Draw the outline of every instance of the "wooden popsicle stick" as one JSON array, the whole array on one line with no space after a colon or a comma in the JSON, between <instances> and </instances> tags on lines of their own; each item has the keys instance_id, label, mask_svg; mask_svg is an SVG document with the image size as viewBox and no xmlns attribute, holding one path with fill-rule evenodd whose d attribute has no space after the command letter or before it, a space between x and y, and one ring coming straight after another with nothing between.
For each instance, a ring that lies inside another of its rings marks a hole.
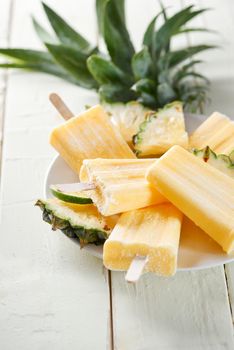
<instances>
[{"instance_id":1,"label":"wooden popsicle stick","mask_svg":"<svg viewBox=\"0 0 234 350\"><path fill-rule=\"evenodd\" d=\"M139 279L148 261L148 256L141 256L137 255L132 261L130 266L125 276L125 279L127 282L136 283Z\"/></svg>"},{"instance_id":2,"label":"wooden popsicle stick","mask_svg":"<svg viewBox=\"0 0 234 350\"><path fill-rule=\"evenodd\" d=\"M83 191L92 190L96 188L95 184L91 183L73 183L69 184L58 184L51 186L62 192L68 192L66 193L73 192L78 192Z\"/></svg>"},{"instance_id":3,"label":"wooden popsicle stick","mask_svg":"<svg viewBox=\"0 0 234 350\"><path fill-rule=\"evenodd\" d=\"M74 115L65 103L61 98L60 96L55 93L51 93L49 96L49 99L53 105L62 117L66 120L68 120L74 117Z\"/></svg>"}]
</instances>

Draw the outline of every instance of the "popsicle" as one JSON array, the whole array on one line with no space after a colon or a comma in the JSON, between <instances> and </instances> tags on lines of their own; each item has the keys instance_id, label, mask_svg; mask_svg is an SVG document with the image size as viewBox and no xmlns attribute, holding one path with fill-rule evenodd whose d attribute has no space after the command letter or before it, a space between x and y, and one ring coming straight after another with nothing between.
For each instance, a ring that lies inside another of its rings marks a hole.
<instances>
[{"instance_id":1,"label":"popsicle","mask_svg":"<svg viewBox=\"0 0 234 350\"><path fill-rule=\"evenodd\" d=\"M189 142L191 148L196 148L200 149L208 146L217 153L228 154L234 149L234 121L232 121L226 116L218 112L215 112L204 122L191 134Z\"/></svg>"},{"instance_id":2,"label":"popsicle","mask_svg":"<svg viewBox=\"0 0 234 350\"><path fill-rule=\"evenodd\" d=\"M154 159L100 159L92 159L88 160L84 160L79 176L82 183L91 183L96 187L87 193L102 215L107 216L152 205L161 203L167 200L155 189L148 182L145 178L145 173L149 166L153 164Z\"/></svg>"},{"instance_id":3,"label":"popsicle","mask_svg":"<svg viewBox=\"0 0 234 350\"><path fill-rule=\"evenodd\" d=\"M170 203L166 203L158 205L127 212L122 214L108 239L104 244L103 255L103 261L106 268L113 270L128 270L136 256L146 260L143 272L153 272L159 275L170 276L176 272L178 250L182 218L181 212Z\"/></svg>"},{"instance_id":4,"label":"popsicle","mask_svg":"<svg viewBox=\"0 0 234 350\"><path fill-rule=\"evenodd\" d=\"M51 134L50 141L51 145L57 150L62 157L73 170L74 172L79 173L79 172L83 159L90 159L99 157L106 158L136 158L136 157L116 127L112 125L105 111L101 106L97 105L87 110L78 116L69 119L64 123L53 130Z\"/></svg>"},{"instance_id":5,"label":"popsicle","mask_svg":"<svg viewBox=\"0 0 234 350\"><path fill-rule=\"evenodd\" d=\"M153 185L172 203L194 222L198 226L202 229L221 246L228 253L232 251L234 247L234 180L230 177L201 160L179 146L174 146L167 152L150 167L146 176L149 182Z\"/></svg>"}]
</instances>

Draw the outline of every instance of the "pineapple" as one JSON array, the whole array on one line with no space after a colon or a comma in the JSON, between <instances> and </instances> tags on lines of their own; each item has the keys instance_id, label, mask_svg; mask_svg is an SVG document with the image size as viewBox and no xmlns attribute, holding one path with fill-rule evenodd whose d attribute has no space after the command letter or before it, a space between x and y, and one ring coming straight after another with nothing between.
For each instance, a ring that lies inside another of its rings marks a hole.
<instances>
[{"instance_id":1,"label":"pineapple","mask_svg":"<svg viewBox=\"0 0 234 350\"><path fill-rule=\"evenodd\" d=\"M228 157L228 155L220 154L218 155L207 146L207 147L201 150L194 149L193 151L192 151L194 155L202 159L214 167L218 169L222 172L233 178L234 178L234 159L233 157L234 153L234 149Z\"/></svg>"},{"instance_id":2,"label":"pineapple","mask_svg":"<svg viewBox=\"0 0 234 350\"><path fill-rule=\"evenodd\" d=\"M174 37L184 35L188 32L207 31L207 28L194 28L188 25L192 19L203 13L207 9L195 9L193 5L188 6L169 17L165 8L161 5L161 11L152 19L143 35L141 49L136 52L127 29L125 17L124 0L96 0L97 17L99 26L99 34L103 37L108 53L101 52L100 48L94 46L84 37L70 26L56 13L50 7L43 3L44 10L55 35L50 34L33 18L33 23L35 31L44 45L47 51L9 48L0 50L0 54L10 58L8 62L1 64L0 67L24 69L43 72L57 76L82 87L95 90L99 93L100 101L107 104L120 103L126 103L130 101L137 101L145 107L155 110L174 100L181 100L187 108L194 111L202 107L206 99L208 84L207 78L195 71L195 65L202 61L193 59L195 55L214 46L204 44L183 47L178 50L172 50ZM133 112L120 117L120 127L130 143L130 134L137 132L135 128L143 116L135 120L136 107ZM126 109L130 109L127 104Z\"/></svg>"},{"instance_id":3,"label":"pineapple","mask_svg":"<svg viewBox=\"0 0 234 350\"><path fill-rule=\"evenodd\" d=\"M111 122L116 126L117 126L120 132L127 143L132 147L132 139L134 135L138 132L140 124L145 120L148 112L149 112L149 108L144 107L143 105L136 101L132 101L125 104L121 103L110 104L104 103L102 104L107 113L110 115Z\"/></svg>"},{"instance_id":4,"label":"pineapple","mask_svg":"<svg viewBox=\"0 0 234 350\"><path fill-rule=\"evenodd\" d=\"M73 204L64 202L56 198L51 198L44 200L38 200L35 205L39 206L43 212L43 220L51 225L53 230L60 230L70 238L78 238L81 247L89 243L93 243L97 245L102 244L108 237L117 220L117 216L108 217L108 218L102 216L92 204L86 205Z\"/></svg>"},{"instance_id":5,"label":"pineapple","mask_svg":"<svg viewBox=\"0 0 234 350\"><path fill-rule=\"evenodd\" d=\"M188 136L185 127L183 111L182 104L181 102L176 101L167 105L162 109L160 109L156 112L150 113L147 119L140 126L139 131L133 138L134 148L138 156L143 157L150 156L161 155L165 152L172 146L176 144L188 148Z\"/></svg>"}]
</instances>

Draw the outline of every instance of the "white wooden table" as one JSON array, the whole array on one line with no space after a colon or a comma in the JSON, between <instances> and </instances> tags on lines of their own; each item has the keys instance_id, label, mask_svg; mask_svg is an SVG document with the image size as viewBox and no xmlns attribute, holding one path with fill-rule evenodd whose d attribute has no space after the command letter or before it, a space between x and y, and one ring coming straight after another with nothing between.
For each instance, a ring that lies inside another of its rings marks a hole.
<instances>
[{"instance_id":1,"label":"white wooden table","mask_svg":"<svg viewBox=\"0 0 234 350\"><path fill-rule=\"evenodd\" d=\"M83 106L97 101L95 94L68 84L58 79L46 75L0 71L0 116L3 143L1 189L0 268L0 350L63 350L68 349L165 350L234 350L233 335L234 283L234 264L201 271L178 273L174 278L159 278L145 275L135 287L127 285L121 273L106 274L99 260L82 251L62 234L51 232L49 225L42 222L39 210L32 205L42 195L45 172L55 153L47 143L50 130L61 121L47 101L49 92L56 91L62 95L74 111L80 112ZM220 36L214 38L203 34L185 38L191 42L203 39L222 44L222 49L203 54L207 62L204 66L204 71L212 81L211 92L212 102L205 112L219 110L234 118L234 2L230 0L208 0L204 1L194 0L197 5L215 8L196 21L195 25L203 25L219 30ZM40 47L31 25L30 14L34 14L46 24L39 1L25 0L0 0L0 46ZM97 39L93 0L46 1L93 41ZM149 20L159 10L156 0L127 0L127 10L130 30L135 43L139 46L142 32ZM166 0L165 4L176 10L191 1L179 1Z\"/></svg>"}]
</instances>

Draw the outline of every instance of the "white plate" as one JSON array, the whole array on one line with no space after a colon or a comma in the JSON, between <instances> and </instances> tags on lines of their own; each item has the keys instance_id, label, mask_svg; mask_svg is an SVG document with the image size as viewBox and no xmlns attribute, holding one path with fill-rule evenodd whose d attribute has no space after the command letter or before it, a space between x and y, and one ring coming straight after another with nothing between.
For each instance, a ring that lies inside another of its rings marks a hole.
<instances>
[{"instance_id":1,"label":"white plate","mask_svg":"<svg viewBox=\"0 0 234 350\"><path fill-rule=\"evenodd\" d=\"M225 254L221 248L210 238L194 225L193 230L187 230L189 223L188 219L184 219L183 228L181 236L178 258L178 270L192 270L203 269L220 265L233 261L234 261L234 253L230 255ZM44 189L46 198L51 197L51 194L49 188L51 184L61 183L78 182L78 177L67 165L60 156L57 156L50 165L46 176ZM206 116L189 114L191 115L186 115L185 122L186 120L186 128L189 133L199 126L206 118ZM97 246L89 244L83 248L93 255L101 259L102 259L102 246ZM72 240L79 246L78 240L74 239Z\"/></svg>"}]
</instances>

